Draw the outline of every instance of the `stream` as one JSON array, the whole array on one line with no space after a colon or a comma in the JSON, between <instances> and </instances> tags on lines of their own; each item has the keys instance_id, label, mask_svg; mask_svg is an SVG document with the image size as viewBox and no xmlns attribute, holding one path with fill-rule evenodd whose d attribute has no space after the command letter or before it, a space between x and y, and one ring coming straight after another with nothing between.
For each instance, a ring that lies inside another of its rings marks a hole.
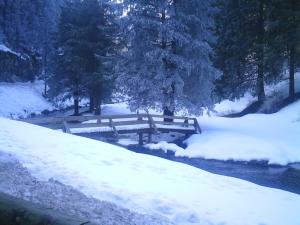
<instances>
[{"instance_id":1,"label":"stream","mask_svg":"<svg viewBox=\"0 0 300 225\"><path fill-rule=\"evenodd\" d=\"M130 145L128 146L122 146L131 151L141 154L146 154L189 165L212 173L241 179L252 182L256 184L272 188L275 188L295 193L300 195L300 164L291 164L286 166L272 165L268 165L267 162L259 162L257 161L245 162L210 160L199 158L176 157L173 152L169 151L166 153L160 150L151 150L142 146L136 145ZM114 138L102 137L98 134L79 134L81 136L103 141L120 146ZM183 143L182 144L183 139L179 139L172 142L181 147L185 147Z\"/></svg>"}]
</instances>

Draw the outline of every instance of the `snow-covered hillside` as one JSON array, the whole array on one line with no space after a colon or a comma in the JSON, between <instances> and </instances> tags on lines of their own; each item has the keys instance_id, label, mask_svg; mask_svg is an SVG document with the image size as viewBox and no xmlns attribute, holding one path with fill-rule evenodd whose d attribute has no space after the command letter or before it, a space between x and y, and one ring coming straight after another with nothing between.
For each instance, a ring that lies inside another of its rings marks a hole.
<instances>
[{"instance_id":1,"label":"snow-covered hillside","mask_svg":"<svg viewBox=\"0 0 300 225\"><path fill-rule=\"evenodd\" d=\"M230 160L229 159L246 161L253 160L265 160L273 164L279 164L284 165L295 162L300 162L300 101L291 105L274 114L252 114L239 118L208 117L206 116L198 118L199 122L203 129L203 134L193 136L187 140L188 147L184 150L177 151L176 156L201 157L208 159Z\"/></svg>"},{"instance_id":2,"label":"snow-covered hillside","mask_svg":"<svg viewBox=\"0 0 300 225\"><path fill-rule=\"evenodd\" d=\"M185 165L146 155L137 154L116 146L55 131L16 121L0 118L0 151L6 154L11 154L16 158L36 177L41 180L54 179L64 184L69 185L89 196L103 200L109 201L135 211L147 214L157 214L168 218L178 225L193 224L201 225L216 224L245 225L256 225L260 224L271 225L299 225L300 196L289 192L263 187L237 179L216 175Z\"/></svg>"},{"instance_id":3,"label":"snow-covered hillside","mask_svg":"<svg viewBox=\"0 0 300 225\"><path fill-rule=\"evenodd\" d=\"M219 103L216 103L212 111L211 111L205 114L223 116L221 115L226 115L235 113L239 113L252 103L256 101L256 98L252 96L248 91L244 96L239 99L231 100L224 100ZM288 79L282 81L272 85L266 85L265 90L267 98L263 108L268 111L267 107L268 108L274 107L277 103L281 101L288 96L289 84ZM295 76L295 90L296 92L300 92L300 73L296 73Z\"/></svg>"},{"instance_id":4,"label":"snow-covered hillside","mask_svg":"<svg viewBox=\"0 0 300 225\"><path fill-rule=\"evenodd\" d=\"M43 82L28 83L0 83L0 101L1 105L0 110L0 116L5 117L13 117L11 118L25 117L33 113L38 114L45 110L52 110L53 108L52 104L45 99L42 95L43 87Z\"/></svg>"}]
</instances>

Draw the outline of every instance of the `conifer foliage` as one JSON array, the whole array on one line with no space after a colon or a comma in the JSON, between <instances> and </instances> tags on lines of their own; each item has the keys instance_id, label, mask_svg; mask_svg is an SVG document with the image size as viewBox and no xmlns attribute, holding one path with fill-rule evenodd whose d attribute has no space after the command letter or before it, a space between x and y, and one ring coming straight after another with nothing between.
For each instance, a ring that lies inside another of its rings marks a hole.
<instances>
[{"instance_id":1,"label":"conifer foliage","mask_svg":"<svg viewBox=\"0 0 300 225\"><path fill-rule=\"evenodd\" d=\"M107 59L111 55L110 51L114 42L114 38L112 35L112 30L111 21L108 21L108 17L106 5L96 0L76 0L72 1L68 1L62 10L59 26L58 48L57 65L57 70L53 79L52 85L53 90L57 90L57 94L61 94L61 89L68 93L67 97L73 97L74 101L74 114L78 116L79 110L79 102L81 97L89 96L91 100L91 110L95 110L95 114L100 114L100 110L101 100L109 96L112 88L111 84L113 78L109 75L108 71L110 67Z\"/></svg>"},{"instance_id":2,"label":"conifer foliage","mask_svg":"<svg viewBox=\"0 0 300 225\"><path fill-rule=\"evenodd\" d=\"M146 109L151 108L158 108L163 110L165 115L173 115L176 110L180 110L184 106L190 105L194 101L194 108L202 104L206 104L210 98L202 98L199 94L196 102L194 96L200 92L191 93L191 90L199 90L203 93L211 87L210 82L212 78L213 69L209 60L210 48L207 43L210 37L208 29L210 23L208 12L209 1L205 2L194 1L168 0L134 0L125 0L124 3L127 10L127 16L124 20L127 45L126 51L124 51L123 60L121 65L122 73L119 78L122 88L129 97L131 106L135 109L142 108Z\"/></svg>"}]
</instances>

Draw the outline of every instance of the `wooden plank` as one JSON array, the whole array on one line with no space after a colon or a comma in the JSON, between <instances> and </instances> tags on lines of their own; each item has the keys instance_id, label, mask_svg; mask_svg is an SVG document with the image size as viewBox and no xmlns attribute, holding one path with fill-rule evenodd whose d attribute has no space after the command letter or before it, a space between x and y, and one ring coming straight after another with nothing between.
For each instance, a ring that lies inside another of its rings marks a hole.
<instances>
[{"instance_id":1,"label":"wooden plank","mask_svg":"<svg viewBox=\"0 0 300 225\"><path fill-rule=\"evenodd\" d=\"M70 123L68 124L70 128L78 128L101 127L111 127L111 123L109 122L103 122L101 123ZM113 124L115 127L120 126L131 126L135 125L148 124L148 122L144 120L140 121L136 120L134 121L114 121Z\"/></svg>"},{"instance_id":2,"label":"wooden plank","mask_svg":"<svg viewBox=\"0 0 300 225\"><path fill-rule=\"evenodd\" d=\"M156 124L161 125L172 125L176 126L177 124L177 126L186 127L186 125L189 125L183 122L169 122L159 121L155 121Z\"/></svg>"},{"instance_id":3,"label":"wooden plank","mask_svg":"<svg viewBox=\"0 0 300 225\"><path fill-rule=\"evenodd\" d=\"M158 129L157 127L158 131L160 131L164 133L165 132L174 132L186 134L194 134L195 132L194 128L193 130L191 129L186 129L170 128L166 128L158 127Z\"/></svg>"},{"instance_id":4,"label":"wooden plank","mask_svg":"<svg viewBox=\"0 0 300 225\"><path fill-rule=\"evenodd\" d=\"M184 119L193 120L193 118L192 118L180 116L167 116L163 115L149 114L154 118L160 118L173 119L186 120Z\"/></svg>"},{"instance_id":5,"label":"wooden plank","mask_svg":"<svg viewBox=\"0 0 300 225\"><path fill-rule=\"evenodd\" d=\"M97 120L113 119L122 119L137 118L137 115L135 114L128 114L126 115L120 115L100 116L78 116L58 117L43 117L24 119L19 120L21 121L36 124L59 123L62 123L63 121L72 122L82 122L90 120Z\"/></svg>"}]
</instances>

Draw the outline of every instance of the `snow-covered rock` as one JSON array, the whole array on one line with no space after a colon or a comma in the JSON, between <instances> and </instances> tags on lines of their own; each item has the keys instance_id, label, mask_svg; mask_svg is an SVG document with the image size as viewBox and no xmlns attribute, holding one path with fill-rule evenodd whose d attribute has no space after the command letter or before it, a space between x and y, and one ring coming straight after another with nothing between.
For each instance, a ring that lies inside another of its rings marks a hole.
<instances>
[{"instance_id":1,"label":"snow-covered rock","mask_svg":"<svg viewBox=\"0 0 300 225\"><path fill-rule=\"evenodd\" d=\"M116 146L59 132L20 122L0 118L0 152L11 155L20 161L23 166L27 168L32 175L42 181L52 179L74 188L88 196L101 200L105 200L135 211L151 215L159 215L167 218L176 224L185 225L195 224L200 225L217 224L240 225L299 225L300 196L289 192L259 186L252 183L233 178L212 174L190 166L147 155L137 154ZM286 110L283 114L293 121L298 118ZM248 119L248 125L256 126Z\"/></svg>"}]
</instances>

